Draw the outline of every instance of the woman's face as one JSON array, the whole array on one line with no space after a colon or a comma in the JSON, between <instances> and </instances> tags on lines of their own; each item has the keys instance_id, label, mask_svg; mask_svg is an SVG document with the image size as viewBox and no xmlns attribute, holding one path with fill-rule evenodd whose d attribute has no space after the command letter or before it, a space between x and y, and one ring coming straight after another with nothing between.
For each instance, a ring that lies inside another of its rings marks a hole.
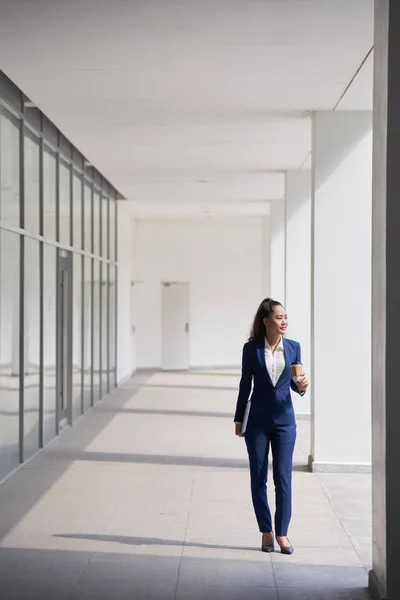
<instances>
[{"instance_id":1,"label":"woman's face","mask_svg":"<svg viewBox=\"0 0 400 600\"><path fill-rule=\"evenodd\" d=\"M268 319L264 319L264 323L269 333L273 335L285 335L287 329L288 321L287 314L283 306L278 305L273 307L272 314Z\"/></svg>"}]
</instances>

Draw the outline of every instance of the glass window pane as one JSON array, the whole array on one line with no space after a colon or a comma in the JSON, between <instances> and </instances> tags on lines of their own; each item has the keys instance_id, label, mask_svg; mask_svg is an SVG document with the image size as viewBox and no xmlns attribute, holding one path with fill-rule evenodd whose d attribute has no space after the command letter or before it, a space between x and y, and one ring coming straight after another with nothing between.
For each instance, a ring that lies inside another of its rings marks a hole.
<instances>
[{"instance_id":1,"label":"glass window pane","mask_svg":"<svg viewBox=\"0 0 400 600\"><path fill-rule=\"evenodd\" d=\"M108 264L103 262L101 266L102 270L101 301L102 301L101 314L101 369L102 373L101 380L101 396L106 396L108 389L108 298L109 296L108 291L109 287L108 280Z\"/></svg>"},{"instance_id":2,"label":"glass window pane","mask_svg":"<svg viewBox=\"0 0 400 600\"><path fill-rule=\"evenodd\" d=\"M95 255L100 256L100 197L99 193L95 189L93 196L93 252Z\"/></svg>"},{"instance_id":3,"label":"glass window pane","mask_svg":"<svg viewBox=\"0 0 400 600\"><path fill-rule=\"evenodd\" d=\"M24 182L25 188L25 229L39 235L40 231L40 167L39 163L40 153L39 139L29 130L25 129L24 144Z\"/></svg>"},{"instance_id":4,"label":"glass window pane","mask_svg":"<svg viewBox=\"0 0 400 600\"><path fill-rule=\"evenodd\" d=\"M109 238L110 242L110 260L115 260L115 237L116 215L116 204L115 200L110 199L110 234Z\"/></svg>"},{"instance_id":5,"label":"glass window pane","mask_svg":"<svg viewBox=\"0 0 400 600\"><path fill-rule=\"evenodd\" d=\"M103 198L102 201L102 255L105 259L109 257L109 247L108 249L109 243L108 237L109 225L109 217L108 210L109 202L108 198Z\"/></svg>"},{"instance_id":6,"label":"glass window pane","mask_svg":"<svg viewBox=\"0 0 400 600\"><path fill-rule=\"evenodd\" d=\"M84 189L84 232L85 240L84 247L86 251L92 253L92 193L91 184L85 182Z\"/></svg>"},{"instance_id":7,"label":"glass window pane","mask_svg":"<svg viewBox=\"0 0 400 600\"><path fill-rule=\"evenodd\" d=\"M82 336L82 267L83 256L74 253L73 260L73 344L72 399L73 421L82 413Z\"/></svg>"},{"instance_id":8,"label":"glass window pane","mask_svg":"<svg viewBox=\"0 0 400 600\"><path fill-rule=\"evenodd\" d=\"M1 291L0 298L0 410L2 416L0 420L0 480L19 465L19 335L20 331L19 322L20 311L19 298L20 254L20 236L0 229L0 287Z\"/></svg>"},{"instance_id":9,"label":"glass window pane","mask_svg":"<svg viewBox=\"0 0 400 600\"><path fill-rule=\"evenodd\" d=\"M0 106L0 214L0 221L19 228L20 222L20 209L19 205L20 197L20 191L19 178L20 172L19 167L20 163L19 146L20 127L19 120L9 113Z\"/></svg>"},{"instance_id":10,"label":"glass window pane","mask_svg":"<svg viewBox=\"0 0 400 600\"><path fill-rule=\"evenodd\" d=\"M62 160L60 160L60 188L59 193L60 201L59 214L60 221L59 225L60 229L60 243L70 246L70 191L71 185L70 176L70 166Z\"/></svg>"},{"instance_id":11,"label":"glass window pane","mask_svg":"<svg viewBox=\"0 0 400 600\"><path fill-rule=\"evenodd\" d=\"M116 381L115 355L116 353L116 267L110 264L109 298L109 370L109 383L110 389L115 387Z\"/></svg>"},{"instance_id":12,"label":"glass window pane","mask_svg":"<svg viewBox=\"0 0 400 600\"><path fill-rule=\"evenodd\" d=\"M94 270L93 293L93 401L96 402L100 399L100 335L101 330L100 311L101 284L100 277L100 262L94 259Z\"/></svg>"},{"instance_id":13,"label":"glass window pane","mask_svg":"<svg viewBox=\"0 0 400 600\"><path fill-rule=\"evenodd\" d=\"M74 248L78 249L82 249L82 179L80 175L74 172L73 183L73 244Z\"/></svg>"},{"instance_id":14,"label":"glass window pane","mask_svg":"<svg viewBox=\"0 0 400 600\"><path fill-rule=\"evenodd\" d=\"M43 159L43 213L43 234L45 238L54 241L56 238L56 175L57 167L56 154L45 145Z\"/></svg>"},{"instance_id":15,"label":"glass window pane","mask_svg":"<svg viewBox=\"0 0 400 600\"><path fill-rule=\"evenodd\" d=\"M39 242L25 237L25 331L25 378L24 401L24 461L39 450L39 401L40 379L40 275Z\"/></svg>"},{"instance_id":16,"label":"glass window pane","mask_svg":"<svg viewBox=\"0 0 400 600\"><path fill-rule=\"evenodd\" d=\"M52 440L56 433L56 268L57 252L55 248L44 244L43 249L43 394L44 416L44 425L43 429L44 437L44 443L46 444Z\"/></svg>"},{"instance_id":17,"label":"glass window pane","mask_svg":"<svg viewBox=\"0 0 400 600\"><path fill-rule=\"evenodd\" d=\"M91 406L91 388L92 366L91 352L92 344L92 277L92 259L85 256L84 263L84 336L83 340L84 364L84 412Z\"/></svg>"}]
</instances>

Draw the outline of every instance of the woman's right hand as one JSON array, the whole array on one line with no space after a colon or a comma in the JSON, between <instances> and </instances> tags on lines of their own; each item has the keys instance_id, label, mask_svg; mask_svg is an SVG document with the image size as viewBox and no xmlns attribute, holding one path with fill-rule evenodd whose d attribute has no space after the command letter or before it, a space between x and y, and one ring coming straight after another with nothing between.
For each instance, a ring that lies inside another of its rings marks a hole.
<instances>
[{"instance_id":1,"label":"woman's right hand","mask_svg":"<svg viewBox=\"0 0 400 600\"><path fill-rule=\"evenodd\" d=\"M242 425L241 423L235 423L235 435L242 438L244 437L244 434L241 433Z\"/></svg>"}]
</instances>

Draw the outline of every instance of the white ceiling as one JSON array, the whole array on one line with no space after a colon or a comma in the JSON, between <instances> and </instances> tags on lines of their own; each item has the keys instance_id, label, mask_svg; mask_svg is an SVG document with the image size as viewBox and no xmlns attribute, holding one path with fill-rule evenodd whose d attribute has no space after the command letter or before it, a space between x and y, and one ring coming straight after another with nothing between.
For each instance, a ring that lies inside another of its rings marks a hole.
<instances>
[{"instance_id":1,"label":"white ceiling","mask_svg":"<svg viewBox=\"0 0 400 600\"><path fill-rule=\"evenodd\" d=\"M133 204L138 216L175 214L196 215L256 215L268 212L268 201L281 198L284 192L283 170L310 166L310 112L317 110L359 110L372 108L372 54L355 76L373 44L373 0L112 0L0 0L0 49L2 68L84 154Z\"/></svg>"}]
</instances>

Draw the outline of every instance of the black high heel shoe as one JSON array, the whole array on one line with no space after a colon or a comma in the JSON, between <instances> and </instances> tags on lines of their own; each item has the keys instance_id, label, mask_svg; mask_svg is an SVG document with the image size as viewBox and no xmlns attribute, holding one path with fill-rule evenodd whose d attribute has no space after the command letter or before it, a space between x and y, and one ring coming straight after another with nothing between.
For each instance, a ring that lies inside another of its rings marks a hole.
<instances>
[{"instance_id":1,"label":"black high heel shoe","mask_svg":"<svg viewBox=\"0 0 400 600\"><path fill-rule=\"evenodd\" d=\"M281 551L282 554L289 555L293 554L294 550L293 545L285 546L280 545L278 541L277 542L280 547Z\"/></svg>"},{"instance_id":2,"label":"black high heel shoe","mask_svg":"<svg viewBox=\"0 0 400 600\"><path fill-rule=\"evenodd\" d=\"M264 552L269 553L274 552L275 548L274 547L274 542L271 543L273 544L264 544L263 542L264 536L262 536L262 538L261 551Z\"/></svg>"}]
</instances>

